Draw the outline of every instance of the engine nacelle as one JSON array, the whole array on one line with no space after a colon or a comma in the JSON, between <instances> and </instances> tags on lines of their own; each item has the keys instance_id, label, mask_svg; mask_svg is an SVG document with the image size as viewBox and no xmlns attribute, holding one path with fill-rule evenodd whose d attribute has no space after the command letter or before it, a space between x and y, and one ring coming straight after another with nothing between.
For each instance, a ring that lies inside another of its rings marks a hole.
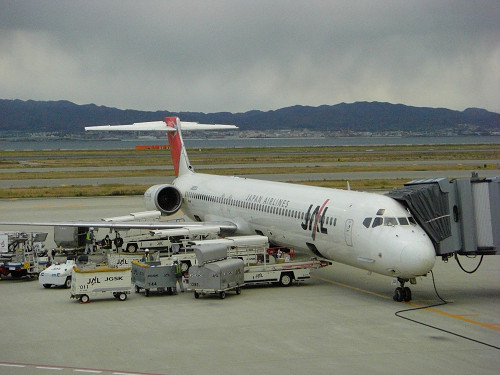
<instances>
[{"instance_id":1,"label":"engine nacelle","mask_svg":"<svg viewBox=\"0 0 500 375\"><path fill-rule=\"evenodd\" d=\"M144 197L146 208L149 210L156 210L160 211L164 215L171 215L175 213L180 209L182 202L182 195L180 191L174 186L169 184L159 184L151 187L145 192Z\"/></svg>"}]
</instances>

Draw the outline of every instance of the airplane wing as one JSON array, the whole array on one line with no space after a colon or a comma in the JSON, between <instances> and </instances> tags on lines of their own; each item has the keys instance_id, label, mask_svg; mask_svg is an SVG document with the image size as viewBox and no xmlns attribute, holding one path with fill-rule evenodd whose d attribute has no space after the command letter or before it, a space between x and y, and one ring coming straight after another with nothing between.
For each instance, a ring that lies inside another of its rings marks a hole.
<instances>
[{"instance_id":1,"label":"airplane wing","mask_svg":"<svg viewBox=\"0 0 500 375\"><path fill-rule=\"evenodd\" d=\"M232 233L236 231L237 227L234 223L230 222L143 222L133 221L124 222L102 221L63 221L59 222L0 222L0 225L13 225L36 226L51 226L74 227L87 227L113 229L135 229L158 230L175 229L198 228L212 228L218 226L221 232L228 233Z\"/></svg>"}]
</instances>

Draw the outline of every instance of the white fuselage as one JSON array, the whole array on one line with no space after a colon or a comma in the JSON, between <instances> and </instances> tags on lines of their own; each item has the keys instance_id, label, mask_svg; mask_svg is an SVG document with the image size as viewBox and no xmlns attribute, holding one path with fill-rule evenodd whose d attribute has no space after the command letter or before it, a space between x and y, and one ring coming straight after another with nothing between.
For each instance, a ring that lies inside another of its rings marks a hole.
<instances>
[{"instance_id":1,"label":"white fuselage","mask_svg":"<svg viewBox=\"0 0 500 375\"><path fill-rule=\"evenodd\" d=\"M193 173L187 173L177 178L173 183L181 192L183 197L182 210L189 217L198 221L231 221L237 225L237 234L264 234L274 244L312 252L327 259L386 275L405 279L427 274L433 267L435 260L435 252L432 242L422 228L415 223L403 205L391 198L380 194L306 186L277 182Z\"/></svg>"}]
</instances>

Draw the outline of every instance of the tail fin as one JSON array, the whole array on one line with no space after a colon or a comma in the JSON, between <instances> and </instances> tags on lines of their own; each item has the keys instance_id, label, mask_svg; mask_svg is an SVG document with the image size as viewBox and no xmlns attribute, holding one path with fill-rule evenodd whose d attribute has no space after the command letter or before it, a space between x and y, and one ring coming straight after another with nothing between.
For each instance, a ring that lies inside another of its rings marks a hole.
<instances>
[{"instance_id":1,"label":"tail fin","mask_svg":"<svg viewBox=\"0 0 500 375\"><path fill-rule=\"evenodd\" d=\"M168 128L167 133L171 155L175 173L176 176L183 175L189 173L193 173L194 171L189 161L183 140L182 136L181 131L180 121L178 117L166 117L164 120Z\"/></svg>"},{"instance_id":2,"label":"tail fin","mask_svg":"<svg viewBox=\"0 0 500 375\"><path fill-rule=\"evenodd\" d=\"M193 122L181 122L178 117L166 117L164 121L160 121L137 123L130 125L109 125L85 127L85 131L166 131L167 133L173 163L176 177L189 173L193 173L194 171L189 161L181 133L181 128L185 130L203 130L226 129L234 129L238 127L231 125L207 124L200 124Z\"/></svg>"}]
</instances>

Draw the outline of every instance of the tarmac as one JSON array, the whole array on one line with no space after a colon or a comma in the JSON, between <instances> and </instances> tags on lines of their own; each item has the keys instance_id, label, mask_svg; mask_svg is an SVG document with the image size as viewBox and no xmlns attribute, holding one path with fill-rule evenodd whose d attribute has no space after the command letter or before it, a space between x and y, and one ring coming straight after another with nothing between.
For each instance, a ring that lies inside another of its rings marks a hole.
<instances>
[{"instance_id":1,"label":"tarmac","mask_svg":"<svg viewBox=\"0 0 500 375\"><path fill-rule=\"evenodd\" d=\"M240 296L230 292L224 300L213 297L195 298L190 291L173 296L133 294L125 301L101 297L83 305L70 298L70 290L61 288L44 289L36 280L3 278L0 282L1 319L0 374L12 375L23 374L73 374L77 373L194 375L199 374L406 374L497 374L500 367L500 257L490 256L484 259L477 272L465 274L451 258L447 264L438 259L431 276L421 278L412 286L413 302L399 303L392 300L393 289L390 278L338 264L314 271L311 279L292 287L266 286L245 287ZM3 220L26 221L82 220L124 215L144 210L141 197L127 197L0 200L0 210ZM49 231L47 247L53 238L50 227L1 227L0 230ZM480 259L459 259L467 270L474 269Z\"/></svg>"}]
</instances>

